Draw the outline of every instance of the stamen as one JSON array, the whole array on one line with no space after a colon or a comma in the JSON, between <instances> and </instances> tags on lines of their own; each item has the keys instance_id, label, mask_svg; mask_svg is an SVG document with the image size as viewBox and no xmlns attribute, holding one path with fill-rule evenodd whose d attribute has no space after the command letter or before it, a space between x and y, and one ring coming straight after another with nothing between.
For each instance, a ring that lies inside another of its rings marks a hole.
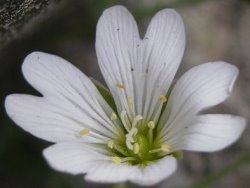
<instances>
[{"instance_id":1,"label":"stamen","mask_svg":"<svg viewBox=\"0 0 250 188\"><path fill-rule=\"evenodd\" d=\"M117 117L116 113L112 112L110 118L113 122L115 119L116 121Z\"/></svg>"},{"instance_id":2,"label":"stamen","mask_svg":"<svg viewBox=\"0 0 250 188\"><path fill-rule=\"evenodd\" d=\"M126 157L122 158L115 156L110 158L112 159L111 160L116 164L124 163L125 162L135 161L138 159L134 157Z\"/></svg>"},{"instance_id":3,"label":"stamen","mask_svg":"<svg viewBox=\"0 0 250 188\"><path fill-rule=\"evenodd\" d=\"M120 164L122 161L120 157L114 156L115 157L111 157L111 160L116 164Z\"/></svg>"},{"instance_id":4,"label":"stamen","mask_svg":"<svg viewBox=\"0 0 250 188\"><path fill-rule=\"evenodd\" d=\"M138 143L135 143L133 146L133 150L134 154L138 154L139 152L139 150L140 148Z\"/></svg>"},{"instance_id":5,"label":"stamen","mask_svg":"<svg viewBox=\"0 0 250 188\"><path fill-rule=\"evenodd\" d=\"M117 83L116 86L117 88L122 89L125 87L123 83Z\"/></svg>"},{"instance_id":6,"label":"stamen","mask_svg":"<svg viewBox=\"0 0 250 188\"><path fill-rule=\"evenodd\" d=\"M108 147L113 150L115 150L119 153L125 156L128 156L129 154L127 151L126 147L121 146L118 144L114 144L116 143L112 140L111 140L107 142Z\"/></svg>"},{"instance_id":7,"label":"stamen","mask_svg":"<svg viewBox=\"0 0 250 188\"><path fill-rule=\"evenodd\" d=\"M161 145L161 149L164 153L165 152L169 153L170 151L171 146L168 144L163 144Z\"/></svg>"},{"instance_id":8,"label":"stamen","mask_svg":"<svg viewBox=\"0 0 250 188\"><path fill-rule=\"evenodd\" d=\"M120 124L120 121L119 120L117 121L118 118L116 113L114 112L112 112L110 116L111 121L113 122L112 126L118 130L116 132L121 135L125 134L122 132L124 132L123 128Z\"/></svg>"},{"instance_id":9,"label":"stamen","mask_svg":"<svg viewBox=\"0 0 250 188\"><path fill-rule=\"evenodd\" d=\"M131 109L133 106L133 101L131 97L128 97L128 107Z\"/></svg>"},{"instance_id":10,"label":"stamen","mask_svg":"<svg viewBox=\"0 0 250 188\"><path fill-rule=\"evenodd\" d=\"M85 136L89 134L90 133L90 129L88 128L84 128L86 129L82 129L79 134L82 136Z\"/></svg>"},{"instance_id":11,"label":"stamen","mask_svg":"<svg viewBox=\"0 0 250 188\"><path fill-rule=\"evenodd\" d=\"M132 124L132 128L134 128L138 122L139 121L143 119L144 118L140 115L137 115L133 120Z\"/></svg>"},{"instance_id":12,"label":"stamen","mask_svg":"<svg viewBox=\"0 0 250 188\"><path fill-rule=\"evenodd\" d=\"M148 133L149 143L152 144L153 142L153 130L155 127L155 123L153 121L149 121L147 125L149 129Z\"/></svg>"},{"instance_id":13,"label":"stamen","mask_svg":"<svg viewBox=\"0 0 250 188\"><path fill-rule=\"evenodd\" d=\"M124 157L126 158L122 158L122 162L136 161L138 159L134 157Z\"/></svg>"},{"instance_id":14,"label":"stamen","mask_svg":"<svg viewBox=\"0 0 250 188\"><path fill-rule=\"evenodd\" d=\"M162 152L170 153L170 148L172 147L168 144L162 144L160 148L154 149L149 151L149 153L153 153Z\"/></svg>"},{"instance_id":15,"label":"stamen","mask_svg":"<svg viewBox=\"0 0 250 188\"><path fill-rule=\"evenodd\" d=\"M161 102L165 103L167 100L166 96L162 95L161 94L159 98Z\"/></svg>"},{"instance_id":16,"label":"stamen","mask_svg":"<svg viewBox=\"0 0 250 188\"><path fill-rule=\"evenodd\" d=\"M161 152L160 151L162 150L159 148L151 150L148 152L152 154L153 153Z\"/></svg>"},{"instance_id":17,"label":"stamen","mask_svg":"<svg viewBox=\"0 0 250 188\"><path fill-rule=\"evenodd\" d=\"M183 152L181 151L176 151L172 153L172 156L176 158L177 159L182 159L183 157Z\"/></svg>"},{"instance_id":18,"label":"stamen","mask_svg":"<svg viewBox=\"0 0 250 188\"><path fill-rule=\"evenodd\" d=\"M114 145L114 141L110 140L110 142L109 140L107 144L110 149L113 149Z\"/></svg>"},{"instance_id":19,"label":"stamen","mask_svg":"<svg viewBox=\"0 0 250 188\"><path fill-rule=\"evenodd\" d=\"M149 121L147 125L149 128L150 129L154 129L155 127L155 123L153 121Z\"/></svg>"},{"instance_id":20,"label":"stamen","mask_svg":"<svg viewBox=\"0 0 250 188\"><path fill-rule=\"evenodd\" d=\"M127 150L128 149L124 147L119 145L120 144L114 144L113 148L118 152L123 155L125 156L129 156L129 154Z\"/></svg>"}]
</instances>

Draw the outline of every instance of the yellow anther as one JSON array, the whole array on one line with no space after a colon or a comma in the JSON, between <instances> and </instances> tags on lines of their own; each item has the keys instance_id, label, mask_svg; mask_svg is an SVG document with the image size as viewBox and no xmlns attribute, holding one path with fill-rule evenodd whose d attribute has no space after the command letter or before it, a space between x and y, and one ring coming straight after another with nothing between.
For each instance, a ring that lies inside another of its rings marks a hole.
<instances>
[{"instance_id":1,"label":"yellow anther","mask_svg":"<svg viewBox=\"0 0 250 188\"><path fill-rule=\"evenodd\" d=\"M122 89L125 87L123 83L117 83L116 86L117 88Z\"/></svg>"},{"instance_id":2,"label":"yellow anther","mask_svg":"<svg viewBox=\"0 0 250 188\"><path fill-rule=\"evenodd\" d=\"M82 129L80 132L80 135L83 136L85 136L89 134L90 133L90 129L88 128L84 128L86 129Z\"/></svg>"},{"instance_id":3,"label":"yellow anther","mask_svg":"<svg viewBox=\"0 0 250 188\"><path fill-rule=\"evenodd\" d=\"M169 153L170 151L171 146L168 144L162 144L161 147L161 151Z\"/></svg>"},{"instance_id":4,"label":"yellow anther","mask_svg":"<svg viewBox=\"0 0 250 188\"><path fill-rule=\"evenodd\" d=\"M167 100L166 96L162 95L161 94L159 98L160 100L160 101L164 103L164 102L168 101Z\"/></svg>"},{"instance_id":5,"label":"yellow anther","mask_svg":"<svg viewBox=\"0 0 250 188\"><path fill-rule=\"evenodd\" d=\"M120 157L114 156L115 157L111 157L111 160L116 164L120 164L122 161Z\"/></svg>"},{"instance_id":6,"label":"yellow anther","mask_svg":"<svg viewBox=\"0 0 250 188\"><path fill-rule=\"evenodd\" d=\"M176 151L172 153L172 156L176 158L177 159L182 159L183 157L183 152L181 151Z\"/></svg>"},{"instance_id":7,"label":"yellow anther","mask_svg":"<svg viewBox=\"0 0 250 188\"><path fill-rule=\"evenodd\" d=\"M149 121L147 125L150 129L154 129L155 127L155 123L153 121Z\"/></svg>"},{"instance_id":8,"label":"yellow anther","mask_svg":"<svg viewBox=\"0 0 250 188\"><path fill-rule=\"evenodd\" d=\"M110 118L113 122L115 119L116 121L117 117L116 113L112 112Z\"/></svg>"},{"instance_id":9,"label":"yellow anther","mask_svg":"<svg viewBox=\"0 0 250 188\"><path fill-rule=\"evenodd\" d=\"M128 107L131 109L133 106L133 99L130 97L128 97Z\"/></svg>"},{"instance_id":10,"label":"yellow anther","mask_svg":"<svg viewBox=\"0 0 250 188\"><path fill-rule=\"evenodd\" d=\"M140 148L138 143L135 143L133 146L133 150L134 154L138 154L139 152L139 150Z\"/></svg>"},{"instance_id":11,"label":"yellow anther","mask_svg":"<svg viewBox=\"0 0 250 188\"><path fill-rule=\"evenodd\" d=\"M114 141L110 140L110 142L109 140L107 144L110 149L113 149L114 145Z\"/></svg>"}]
</instances>

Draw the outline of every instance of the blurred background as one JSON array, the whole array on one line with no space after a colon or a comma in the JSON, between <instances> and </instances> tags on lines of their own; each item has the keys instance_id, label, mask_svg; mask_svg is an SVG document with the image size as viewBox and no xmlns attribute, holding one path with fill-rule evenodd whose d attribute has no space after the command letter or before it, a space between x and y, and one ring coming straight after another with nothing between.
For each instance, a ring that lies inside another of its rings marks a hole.
<instances>
[{"instance_id":1,"label":"blurred background","mask_svg":"<svg viewBox=\"0 0 250 188\"><path fill-rule=\"evenodd\" d=\"M125 5L135 17L143 35L151 18L158 10L169 7L176 8L183 18L186 27L187 45L184 58L177 77L193 66L210 61L223 60L235 65L240 69L240 75L235 85L232 96L224 103L209 111L236 114L245 117L249 123L250 121L250 3L245 0L139 0L135 1L131 0L124 1L104 0L22 0L4 1L0 0L0 103L0 188L49 188L116 187L111 185L102 185L92 184L84 181L82 176L73 176L57 172L48 167L41 154L42 150L51 144L34 137L18 128L6 115L3 105L5 96L11 93L22 93L39 94L30 87L24 79L21 73L21 65L25 56L33 51L42 51L58 55L68 60L80 69L87 75L103 81L97 62L94 45L95 41L95 28L98 19L104 9L116 4ZM198 188L205 187L250 188L250 182L250 130L249 125L240 140L229 148L220 152L208 154L185 152L183 159L179 161L178 171L168 179L156 186L160 188L166 187L175 188L190 187ZM138 187L131 184L124 184L117 187Z\"/></svg>"}]
</instances>

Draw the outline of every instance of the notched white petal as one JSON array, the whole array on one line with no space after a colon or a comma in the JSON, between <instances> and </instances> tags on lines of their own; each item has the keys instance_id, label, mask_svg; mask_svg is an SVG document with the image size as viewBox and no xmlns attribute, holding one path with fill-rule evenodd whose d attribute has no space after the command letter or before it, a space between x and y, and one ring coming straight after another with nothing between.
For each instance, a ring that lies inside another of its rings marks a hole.
<instances>
[{"instance_id":1,"label":"notched white petal","mask_svg":"<svg viewBox=\"0 0 250 188\"><path fill-rule=\"evenodd\" d=\"M229 96L236 78L238 74L238 69L234 66L224 62L212 62L204 64L194 67L187 72L178 80L173 89L169 98L168 104L163 113L162 118L160 121L159 128L162 128L161 134L166 134L166 131L173 135L179 131L182 127L188 123L193 120L194 116L198 114L202 110L209 108L222 102ZM164 118L168 116L168 119Z\"/></svg>"},{"instance_id":2,"label":"notched white petal","mask_svg":"<svg viewBox=\"0 0 250 188\"><path fill-rule=\"evenodd\" d=\"M25 77L28 82L43 95L43 97L39 97L24 95L12 95L6 98L6 111L17 124L27 131L40 138L54 142L77 139L79 138L81 130L85 128L90 128L92 131L90 135L93 139L92 140L100 139L105 142L116 134L117 134L117 130L115 130L110 126L112 123L109 117L112 112L112 110L105 101L91 81L81 71L65 60L57 56L41 52L33 52L26 57L22 66L22 70Z\"/></svg>"},{"instance_id":3,"label":"notched white petal","mask_svg":"<svg viewBox=\"0 0 250 188\"><path fill-rule=\"evenodd\" d=\"M99 65L105 80L113 96L119 111L126 109L131 116L134 112L134 109L128 103L128 98L134 99L133 77L132 76L131 69L136 61L136 46L140 40L136 22L133 17L128 11L125 7L119 6L115 6L105 10L99 20L97 25L96 38L96 51Z\"/></svg>"},{"instance_id":4,"label":"notched white petal","mask_svg":"<svg viewBox=\"0 0 250 188\"><path fill-rule=\"evenodd\" d=\"M173 107L177 108L181 106L185 107L189 107L189 105L195 106L196 112L208 107L215 105L222 102L229 96L236 78L238 74L238 69L234 66L224 62L212 62L197 66L191 69L180 78L177 82L173 89L173 91L170 97L170 100L174 100L173 103Z\"/></svg>"},{"instance_id":5,"label":"notched white petal","mask_svg":"<svg viewBox=\"0 0 250 188\"><path fill-rule=\"evenodd\" d=\"M181 61L184 52L185 44L185 32L184 25L182 19L178 13L172 9L165 9L158 12L152 19L150 23L144 38L143 43L144 50L139 54L140 60L138 64L142 64L143 68L142 69L147 73L143 90L140 87L138 91L139 97L135 100L142 100L144 116L151 116L157 112L158 108L158 102L157 97L166 95L166 94L172 82ZM142 80L137 82L141 85ZM142 92L143 97L139 96Z\"/></svg>"},{"instance_id":6,"label":"notched white petal","mask_svg":"<svg viewBox=\"0 0 250 188\"><path fill-rule=\"evenodd\" d=\"M37 137L44 139L51 142L55 142L76 140L80 138L81 140L93 142L104 142L110 138L105 135L105 129L90 118L85 116L77 111L69 105L63 105L52 103L42 97L38 97L29 95L19 94L13 94L6 97L5 104L5 108L7 113L12 120L23 129ZM88 137L81 138L81 133L84 129L86 134L86 131L90 125L93 130L97 133Z\"/></svg>"},{"instance_id":7,"label":"notched white petal","mask_svg":"<svg viewBox=\"0 0 250 188\"><path fill-rule=\"evenodd\" d=\"M196 151L208 152L212 152L220 150L225 148L229 146L235 142L242 134L246 126L246 120L242 117L230 115L214 114L207 115L201 115L197 117L196 121L185 130L182 136L181 149Z\"/></svg>"}]
</instances>

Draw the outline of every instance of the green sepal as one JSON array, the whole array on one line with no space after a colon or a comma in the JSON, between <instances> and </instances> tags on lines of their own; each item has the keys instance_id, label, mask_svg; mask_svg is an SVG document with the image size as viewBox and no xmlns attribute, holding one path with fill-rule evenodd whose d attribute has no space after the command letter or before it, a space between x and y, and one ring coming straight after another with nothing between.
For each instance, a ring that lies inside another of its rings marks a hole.
<instances>
[{"instance_id":1,"label":"green sepal","mask_svg":"<svg viewBox=\"0 0 250 188\"><path fill-rule=\"evenodd\" d=\"M104 99L110 106L114 111L115 112L117 113L117 110L114 99L112 95L108 89L102 84L98 81L93 78L90 77L91 81L93 82L97 89Z\"/></svg>"}]
</instances>

